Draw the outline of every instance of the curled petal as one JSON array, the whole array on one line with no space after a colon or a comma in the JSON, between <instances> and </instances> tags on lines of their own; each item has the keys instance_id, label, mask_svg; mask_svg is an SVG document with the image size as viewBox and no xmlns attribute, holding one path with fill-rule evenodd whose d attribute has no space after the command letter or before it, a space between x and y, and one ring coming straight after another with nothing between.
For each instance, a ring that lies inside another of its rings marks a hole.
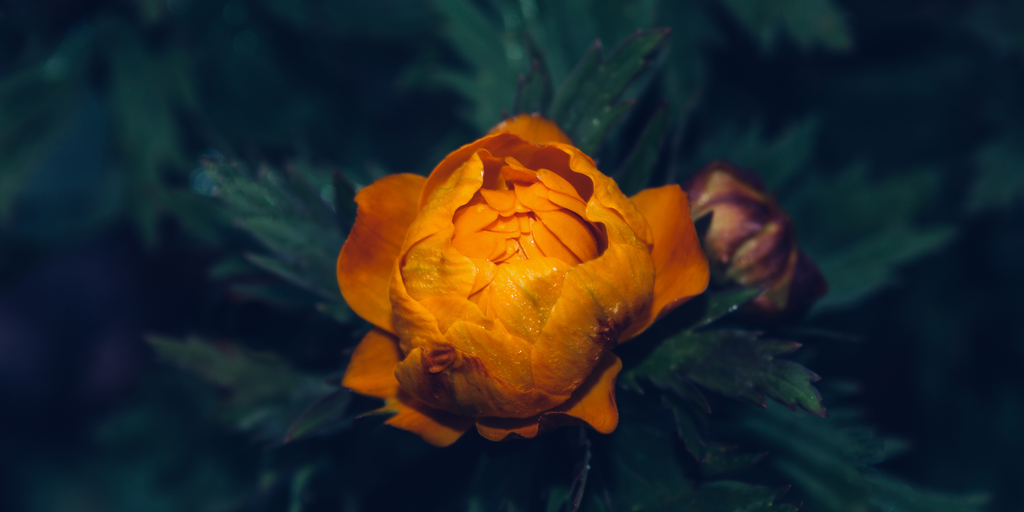
<instances>
[{"instance_id":1,"label":"curled petal","mask_svg":"<svg viewBox=\"0 0 1024 512\"><path fill-rule=\"evenodd\" d=\"M493 441L501 441L513 438L533 438L540 432L569 424L586 425L601 433L608 434L615 430L618 420L618 413L615 400L615 381L622 367L621 359L611 353L607 353L602 358L598 365L583 384L572 394L571 398L558 407L534 417L521 419L484 417L476 420L476 428L483 437Z\"/></svg>"},{"instance_id":2,"label":"curled petal","mask_svg":"<svg viewBox=\"0 0 1024 512\"><path fill-rule=\"evenodd\" d=\"M397 396L400 389L398 381L394 376L394 369L402 357L398 344L397 337L379 328L375 328L368 332L354 350L342 380L342 386L361 394L384 399L393 398Z\"/></svg>"},{"instance_id":3,"label":"curled petal","mask_svg":"<svg viewBox=\"0 0 1024 512\"><path fill-rule=\"evenodd\" d=\"M514 438L534 438L540 431L540 419L538 415L530 418L506 418L484 417L476 419L476 427L479 434L486 439L493 441L502 441Z\"/></svg>"},{"instance_id":4,"label":"curled petal","mask_svg":"<svg viewBox=\"0 0 1024 512\"><path fill-rule=\"evenodd\" d=\"M489 287L484 293L488 294L486 315L499 321L513 334L522 339L532 342L537 339L548 320L549 316L561 293L563 279L571 266L556 258L540 257L504 264L499 267Z\"/></svg>"},{"instance_id":5,"label":"curled petal","mask_svg":"<svg viewBox=\"0 0 1024 512\"><path fill-rule=\"evenodd\" d=\"M542 424L550 416L550 420L554 420L556 415L564 415L581 421L601 433L608 434L615 430L618 420L618 414L615 398L615 385L616 379L622 367L622 362L615 354L608 352L602 358L583 384L573 393L571 398L552 411L543 414L541 420Z\"/></svg>"},{"instance_id":6,"label":"curled petal","mask_svg":"<svg viewBox=\"0 0 1024 512\"><path fill-rule=\"evenodd\" d=\"M387 292L394 262L398 259L405 236L417 213L416 203L426 179L421 176L410 174L396 174L387 176L360 190L355 199L358 206L356 221L340 253L337 263L337 276L342 295L350 306L358 315L382 329L393 332L392 311Z\"/></svg>"},{"instance_id":7,"label":"curled petal","mask_svg":"<svg viewBox=\"0 0 1024 512\"><path fill-rule=\"evenodd\" d=\"M537 388L551 394L568 395L580 386L600 360L604 353L614 346L620 335L650 305L655 276L654 265L647 251L628 244L613 244L598 258L577 266L568 272L562 284L562 292L551 312L546 325L534 345L532 357L535 384Z\"/></svg>"},{"instance_id":8,"label":"curled petal","mask_svg":"<svg viewBox=\"0 0 1024 512\"><path fill-rule=\"evenodd\" d=\"M533 144L545 144L554 142L570 144L572 143L568 136L553 122L542 117L538 114L527 114L523 113L503 121L490 130L488 134L504 132L512 133Z\"/></svg>"},{"instance_id":9,"label":"curled petal","mask_svg":"<svg viewBox=\"0 0 1024 512\"><path fill-rule=\"evenodd\" d=\"M703 292L708 285L710 273L706 256L701 247L694 225L689 216L690 208L686 193L677 185L669 185L658 188L644 190L633 197L632 201L645 217L651 229L653 240L651 255L655 269L654 297L650 306L638 320L624 333L620 341L625 341L639 334L657 319L689 299Z\"/></svg>"},{"instance_id":10,"label":"curled petal","mask_svg":"<svg viewBox=\"0 0 1024 512\"><path fill-rule=\"evenodd\" d=\"M488 368L481 358L468 354L449 345L448 352L431 352L422 348L413 350L396 368L395 375L404 390L433 407L465 416L528 417L560 404L569 398L569 392L561 396L543 392L535 389L521 390L510 383L501 379ZM436 364L439 357L444 359L443 364Z\"/></svg>"},{"instance_id":11,"label":"curled petal","mask_svg":"<svg viewBox=\"0 0 1024 512\"><path fill-rule=\"evenodd\" d=\"M475 154L483 149L492 155L510 156L518 160L529 160L540 147L534 145L511 133L503 132L486 136L451 153L434 168L423 187L418 203L421 210L426 206L435 190L448 181L451 176Z\"/></svg>"},{"instance_id":12,"label":"curled petal","mask_svg":"<svg viewBox=\"0 0 1024 512\"><path fill-rule=\"evenodd\" d=\"M449 446L461 437L473 424L473 419L453 414L429 407L405 393L401 392L397 398L389 402L385 409L396 413L383 423L420 435L423 440L435 446L442 447Z\"/></svg>"}]
</instances>

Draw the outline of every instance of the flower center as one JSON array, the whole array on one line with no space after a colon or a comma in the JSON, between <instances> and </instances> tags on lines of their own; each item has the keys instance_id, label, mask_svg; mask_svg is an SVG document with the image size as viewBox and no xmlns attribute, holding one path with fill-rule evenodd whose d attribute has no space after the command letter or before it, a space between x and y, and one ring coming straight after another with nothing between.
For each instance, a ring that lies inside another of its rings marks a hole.
<instances>
[{"instance_id":1,"label":"flower center","mask_svg":"<svg viewBox=\"0 0 1024 512\"><path fill-rule=\"evenodd\" d=\"M574 266L598 257L606 244L600 227L586 220L586 203L571 183L553 171L542 169L535 171L525 167L513 157L507 157L502 161L492 162L492 173L485 180L485 184L468 203L455 212L454 219L455 232L452 241L453 246L467 257L483 259L495 264L546 257L555 258Z\"/></svg>"}]
</instances>

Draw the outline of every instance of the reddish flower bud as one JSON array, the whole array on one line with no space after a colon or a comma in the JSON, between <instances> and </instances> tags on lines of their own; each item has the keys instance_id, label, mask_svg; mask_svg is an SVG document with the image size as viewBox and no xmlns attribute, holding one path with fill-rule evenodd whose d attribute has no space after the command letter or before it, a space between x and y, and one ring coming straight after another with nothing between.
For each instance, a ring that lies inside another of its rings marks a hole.
<instances>
[{"instance_id":1,"label":"reddish flower bud","mask_svg":"<svg viewBox=\"0 0 1024 512\"><path fill-rule=\"evenodd\" d=\"M813 303L827 292L827 283L814 262L800 250L792 221L777 204L758 176L723 162L714 162L696 174L686 186L691 205L691 216L695 221L710 214L711 218L702 242L708 257L713 279L720 284L735 284L751 287L759 287L765 290L744 308L748 314L775 319L790 319L804 314Z\"/></svg>"}]
</instances>

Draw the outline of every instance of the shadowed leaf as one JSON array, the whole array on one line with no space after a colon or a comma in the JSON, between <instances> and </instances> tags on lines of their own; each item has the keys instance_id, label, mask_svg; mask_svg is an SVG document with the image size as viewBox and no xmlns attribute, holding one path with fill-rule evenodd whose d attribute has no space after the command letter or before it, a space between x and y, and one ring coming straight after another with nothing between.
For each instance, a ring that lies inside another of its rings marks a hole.
<instances>
[{"instance_id":1,"label":"shadowed leaf","mask_svg":"<svg viewBox=\"0 0 1024 512\"><path fill-rule=\"evenodd\" d=\"M559 125L581 150L589 154L594 152L600 145L611 126L629 107L629 103L615 103L619 97L633 79L646 65L646 59L667 37L668 29L655 29L637 33L625 41L604 60L602 43L595 42L572 73L558 89L552 102L549 117Z\"/></svg>"},{"instance_id":2,"label":"shadowed leaf","mask_svg":"<svg viewBox=\"0 0 1024 512\"><path fill-rule=\"evenodd\" d=\"M776 357L795 351L800 347L799 343L769 339L758 339L758 333L733 330L697 332L685 332L664 341L637 366L624 371L620 379L624 386L639 389L637 378L647 378L659 386L678 390L682 384L676 379L684 379L716 392L764 406L764 396L769 397L793 409L799 407L820 416L827 415L819 394L812 384L820 378L799 364Z\"/></svg>"}]
</instances>

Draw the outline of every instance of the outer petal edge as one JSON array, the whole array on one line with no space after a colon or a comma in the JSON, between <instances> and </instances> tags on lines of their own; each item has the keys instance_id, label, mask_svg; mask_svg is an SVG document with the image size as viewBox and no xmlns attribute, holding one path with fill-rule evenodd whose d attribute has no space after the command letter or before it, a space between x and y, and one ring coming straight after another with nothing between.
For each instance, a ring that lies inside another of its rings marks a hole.
<instances>
[{"instance_id":1,"label":"outer petal edge","mask_svg":"<svg viewBox=\"0 0 1024 512\"><path fill-rule=\"evenodd\" d=\"M389 284L394 263L399 256L406 232L416 216L418 199L426 181L424 177L411 174L394 174L382 178L357 193L356 200L358 207L356 221L339 255L337 263L337 278L342 295L354 312L376 326L389 332L394 332L391 304L389 297Z\"/></svg>"}]
</instances>

